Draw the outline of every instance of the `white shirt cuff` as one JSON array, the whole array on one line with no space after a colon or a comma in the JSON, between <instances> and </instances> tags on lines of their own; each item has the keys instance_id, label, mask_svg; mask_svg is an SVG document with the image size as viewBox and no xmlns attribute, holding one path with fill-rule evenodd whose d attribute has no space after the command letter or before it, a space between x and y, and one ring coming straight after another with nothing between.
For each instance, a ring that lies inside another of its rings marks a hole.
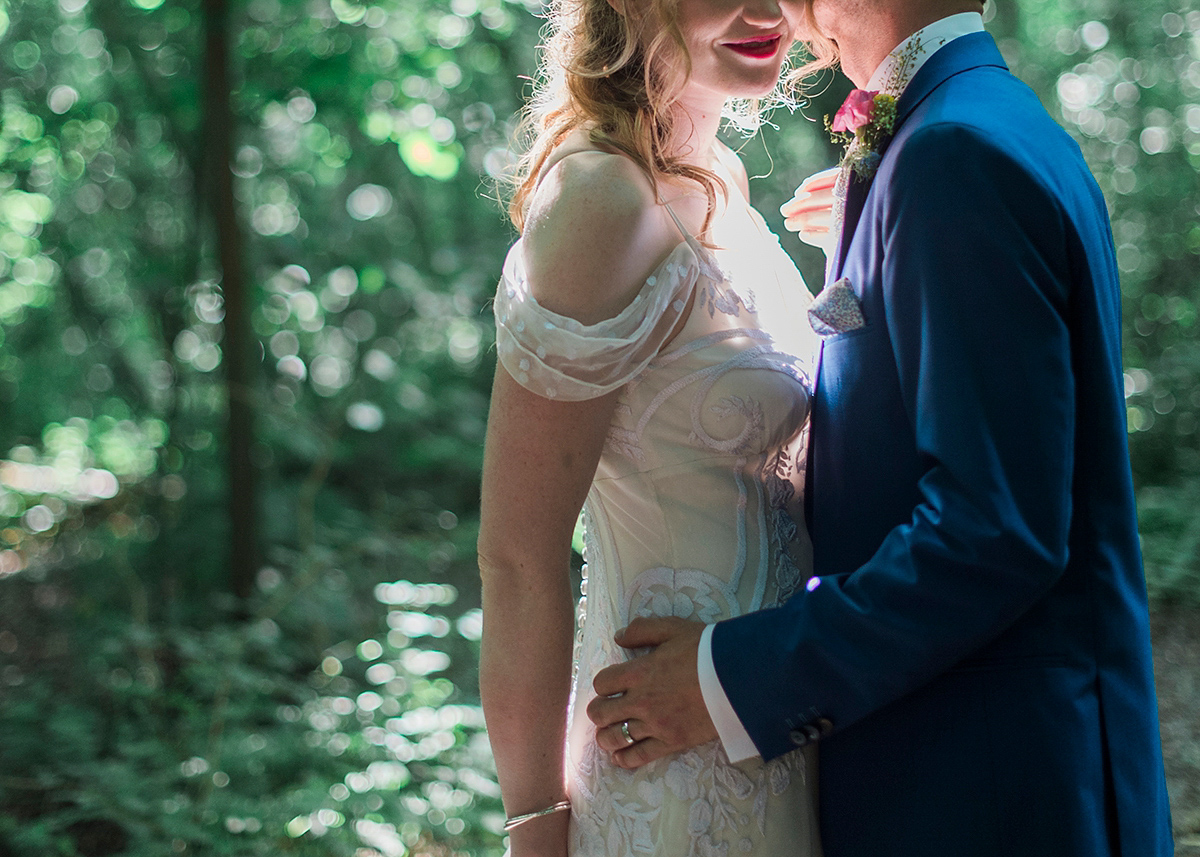
<instances>
[{"instance_id":1,"label":"white shirt cuff","mask_svg":"<svg viewBox=\"0 0 1200 857\"><path fill-rule=\"evenodd\" d=\"M741 722L728 699L717 675L713 661L711 643L714 625L707 625L700 638L697 657L697 669L699 683L705 705L730 762L738 762L761 755Z\"/></svg>"}]
</instances>

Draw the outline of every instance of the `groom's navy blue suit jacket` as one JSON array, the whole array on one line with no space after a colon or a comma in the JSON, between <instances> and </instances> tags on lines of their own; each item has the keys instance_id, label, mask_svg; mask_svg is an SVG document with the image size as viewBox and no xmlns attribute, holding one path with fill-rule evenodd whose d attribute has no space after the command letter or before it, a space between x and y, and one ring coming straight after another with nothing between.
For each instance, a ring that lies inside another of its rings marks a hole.
<instances>
[{"instance_id":1,"label":"groom's navy blue suit jacket","mask_svg":"<svg viewBox=\"0 0 1200 857\"><path fill-rule=\"evenodd\" d=\"M821 825L826 857L1161 857L1172 852L1127 443L1122 381L1118 282L1106 205L1076 146L1007 68L990 36L980 33L951 41L922 67L899 101L896 131L873 182L851 186L846 231L832 276L848 278L861 303L866 326L824 340L814 399L807 496L817 579L782 607L719 623L712 638L715 668L735 710L766 759L819 739Z\"/></svg>"}]
</instances>

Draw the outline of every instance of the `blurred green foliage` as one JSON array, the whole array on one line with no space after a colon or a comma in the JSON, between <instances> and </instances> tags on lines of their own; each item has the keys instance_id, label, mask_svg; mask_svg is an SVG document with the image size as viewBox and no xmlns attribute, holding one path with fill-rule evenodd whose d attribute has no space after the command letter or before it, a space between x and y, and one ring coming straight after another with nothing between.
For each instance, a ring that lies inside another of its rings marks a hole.
<instances>
[{"instance_id":1,"label":"blurred green foliage","mask_svg":"<svg viewBox=\"0 0 1200 857\"><path fill-rule=\"evenodd\" d=\"M479 620L473 549L493 339L487 304L512 232L493 199L492 180L511 163L512 117L533 67L539 10L504 0L243 0L232 5L236 193L247 250L259 371L253 389L236 391L255 405L264 567L248 604L227 596L224 305L207 197L202 84L205 6L197 0L0 0L0 735L0 854L353 854L357 857L499 853L502 814L482 728L474 672ZM1191 0L1026 0L989 8L989 21L1012 65L1080 141L1111 206L1125 299L1129 423L1151 591L1157 600L1200 601L1200 347L1196 335L1200 241L1200 12ZM749 163L756 200L771 222L799 179L836 159L819 119L834 110L847 85L831 78L814 86L809 106L751 142L731 138ZM822 267L816 251L783 239L814 285Z\"/></svg>"}]
</instances>

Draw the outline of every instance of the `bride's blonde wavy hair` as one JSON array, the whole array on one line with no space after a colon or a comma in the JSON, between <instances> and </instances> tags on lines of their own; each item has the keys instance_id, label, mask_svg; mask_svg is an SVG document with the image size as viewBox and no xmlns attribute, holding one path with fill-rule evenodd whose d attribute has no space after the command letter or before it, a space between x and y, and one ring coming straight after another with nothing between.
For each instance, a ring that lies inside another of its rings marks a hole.
<instances>
[{"instance_id":1,"label":"bride's blonde wavy hair","mask_svg":"<svg viewBox=\"0 0 1200 857\"><path fill-rule=\"evenodd\" d=\"M705 231L715 211L717 192L727 193L724 181L710 170L690 164L668 148L678 119L670 108L688 80L692 65L678 21L678 0L569 0L550 0L532 97L522 112L517 135L522 152L508 180L512 187L507 213L518 230L523 230L530 198L550 154L575 130L585 129L592 144L624 153L648 175L657 193L663 179L680 178L698 183L708 199ZM837 60L830 41L819 38L809 46L810 61L792 70L786 65L780 82L767 97L759 99L730 99L723 114L748 136L760 128L767 110L780 105L796 108L804 79L813 72L829 67ZM805 0L805 14L813 1ZM623 15L613 4L624 5Z\"/></svg>"}]
</instances>

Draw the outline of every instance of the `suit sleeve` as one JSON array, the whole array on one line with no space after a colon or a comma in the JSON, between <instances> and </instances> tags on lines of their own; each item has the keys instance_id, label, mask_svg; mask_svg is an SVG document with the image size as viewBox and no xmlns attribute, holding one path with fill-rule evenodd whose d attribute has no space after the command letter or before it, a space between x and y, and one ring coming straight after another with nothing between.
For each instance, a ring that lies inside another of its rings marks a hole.
<instances>
[{"instance_id":1,"label":"suit sleeve","mask_svg":"<svg viewBox=\"0 0 1200 857\"><path fill-rule=\"evenodd\" d=\"M1055 584L1067 565L1075 410L1068 314L1070 267L1062 206L1032 172L973 129L950 125L922 128L900 149L882 207L884 325L892 348L904 408L915 437L923 470L910 520L892 529L869 561L851 573L826 576L779 608L721 622L713 632L713 662L726 693L764 758L773 758L811 737L838 731L924 684L1000 634Z\"/></svg>"}]
</instances>

